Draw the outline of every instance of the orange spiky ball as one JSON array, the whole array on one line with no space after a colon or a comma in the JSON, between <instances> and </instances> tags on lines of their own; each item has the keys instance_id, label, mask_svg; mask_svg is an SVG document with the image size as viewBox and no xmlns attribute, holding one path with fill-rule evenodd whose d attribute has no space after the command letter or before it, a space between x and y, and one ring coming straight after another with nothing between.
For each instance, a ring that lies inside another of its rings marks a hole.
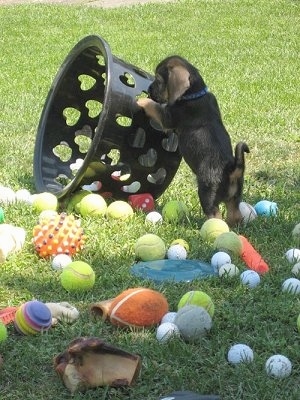
<instances>
[{"instance_id":1,"label":"orange spiky ball","mask_svg":"<svg viewBox=\"0 0 300 400\"><path fill-rule=\"evenodd\" d=\"M68 215L64 213L52 216L48 219L43 220L33 228L33 242L36 250L40 257L46 258L60 254L72 255L78 252L83 248L85 241L85 237L83 229L80 225L80 220L76 219L73 215Z\"/></svg>"}]
</instances>

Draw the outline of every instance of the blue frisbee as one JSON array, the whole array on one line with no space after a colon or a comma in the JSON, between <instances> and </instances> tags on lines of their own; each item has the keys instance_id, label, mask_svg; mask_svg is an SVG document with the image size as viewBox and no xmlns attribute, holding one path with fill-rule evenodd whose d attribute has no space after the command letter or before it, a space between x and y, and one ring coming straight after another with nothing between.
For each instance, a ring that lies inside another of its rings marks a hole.
<instances>
[{"instance_id":1,"label":"blue frisbee","mask_svg":"<svg viewBox=\"0 0 300 400\"><path fill-rule=\"evenodd\" d=\"M197 260L176 260L164 259L162 260L139 262L132 265L131 270L132 274L143 279L148 279L157 282L162 282L166 281L175 282L189 282L195 279L202 279L218 275L217 271L208 263Z\"/></svg>"}]
</instances>

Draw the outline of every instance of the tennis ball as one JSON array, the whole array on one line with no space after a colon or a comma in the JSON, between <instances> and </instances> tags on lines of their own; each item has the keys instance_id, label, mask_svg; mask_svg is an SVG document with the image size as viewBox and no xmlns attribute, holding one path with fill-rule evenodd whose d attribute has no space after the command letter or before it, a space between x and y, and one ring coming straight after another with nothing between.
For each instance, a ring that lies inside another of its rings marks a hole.
<instances>
[{"instance_id":1,"label":"tennis ball","mask_svg":"<svg viewBox=\"0 0 300 400\"><path fill-rule=\"evenodd\" d=\"M300 313L297 319L297 327L300 334Z\"/></svg>"},{"instance_id":2,"label":"tennis ball","mask_svg":"<svg viewBox=\"0 0 300 400\"><path fill-rule=\"evenodd\" d=\"M95 273L90 265L82 261L73 261L64 268L62 270L60 277L61 284L65 290L70 291L85 291L90 289L94 286L95 280Z\"/></svg>"},{"instance_id":3,"label":"tennis ball","mask_svg":"<svg viewBox=\"0 0 300 400\"><path fill-rule=\"evenodd\" d=\"M70 213L77 212L75 213L80 213L80 203L83 198L89 194L91 194L91 191L85 190L81 190L79 191L74 193L70 198L67 204L67 212Z\"/></svg>"},{"instance_id":4,"label":"tennis ball","mask_svg":"<svg viewBox=\"0 0 300 400\"><path fill-rule=\"evenodd\" d=\"M163 219L169 222L179 222L185 218L188 214L188 210L187 206L181 201L173 200L168 202L164 205L164 206L162 210L162 215Z\"/></svg>"},{"instance_id":5,"label":"tennis ball","mask_svg":"<svg viewBox=\"0 0 300 400\"><path fill-rule=\"evenodd\" d=\"M214 313L214 304L210 296L206 294L206 293L202 291L197 290L195 291L190 291L184 294L181 298L177 306L178 310L187 305L193 305L197 306L202 307L208 312L211 317L213 317Z\"/></svg>"},{"instance_id":6,"label":"tennis ball","mask_svg":"<svg viewBox=\"0 0 300 400\"><path fill-rule=\"evenodd\" d=\"M0 343L5 341L6 340L8 335L6 325L0 321Z\"/></svg>"},{"instance_id":7,"label":"tennis ball","mask_svg":"<svg viewBox=\"0 0 300 400\"><path fill-rule=\"evenodd\" d=\"M160 260L165 258L166 251L166 247L164 241L158 236L154 234L145 234L138 239L135 244L134 248L135 254L137 259L144 261Z\"/></svg>"},{"instance_id":8,"label":"tennis ball","mask_svg":"<svg viewBox=\"0 0 300 400\"><path fill-rule=\"evenodd\" d=\"M243 246L241 241L238 235L231 231L229 232L225 232L220 234L215 240L213 245L215 249L216 249L220 251L228 252L228 251L236 255L240 255L242 251Z\"/></svg>"},{"instance_id":9,"label":"tennis ball","mask_svg":"<svg viewBox=\"0 0 300 400\"><path fill-rule=\"evenodd\" d=\"M32 206L34 210L40 213L45 210L57 210L58 205L58 201L56 196L54 194L47 192L42 192L44 193L40 193L32 195Z\"/></svg>"},{"instance_id":10,"label":"tennis ball","mask_svg":"<svg viewBox=\"0 0 300 400\"><path fill-rule=\"evenodd\" d=\"M189 252L189 244L183 239L179 238L174 240L173 240L170 246L178 244L184 247L187 252Z\"/></svg>"},{"instance_id":11,"label":"tennis ball","mask_svg":"<svg viewBox=\"0 0 300 400\"><path fill-rule=\"evenodd\" d=\"M119 219L123 220L128 218L132 216L134 214L133 209L130 204L124 201L118 200L120 201L115 201L110 204L107 208L106 212L106 216L111 219Z\"/></svg>"},{"instance_id":12,"label":"tennis ball","mask_svg":"<svg viewBox=\"0 0 300 400\"><path fill-rule=\"evenodd\" d=\"M285 356L283 355L277 354L272 356L266 361L265 366L266 371L269 376L276 378L284 378L288 377L291 373L292 369L292 364L289 359Z\"/></svg>"},{"instance_id":13,"label":"tennis ball","mask_svg":"<svg viewBox=\"0 0 300 400\"><path fill-rule=\"evenodd\" d=\"M106 202L102 196L98 194L90 193L82 198L79 203L79 210L80 214L84 217L89 216L95 216L97 217L105 215L107 209L107 205Z\"/></svg>"},{"instance_id":14,"label":"tennis ball","mask_svg":"<svg viewBox=\"0 0 300 400\"><path fill-rule=\"evenodd\" d=\"M193 305L186 305L179 310L177 314L174 322L177 326L179 330L180 334L185 341L195 343L199 341L203 336L205 336L212 326L212 319L208 312L202 307L197 306Z\"/></svg>"},{"instance_id":15,"label":"tennis ball","mask_svg":"<svg viewBox=\"0 0 300 400\"><path fill-rule=\"evenodd\" d=\"M149 327L158 324L162 318L168 311L168 303L164 295L157 291L146 288L132 288L126 290L116 297L112 302L109 309L110 322L114 325L123 327L127 326L140 328L143 327Z\"/></svg>"},{"instance_id":16,"label":"tennis ball","mask_svg":"<svg viewBox=\"0 0 300 400\"><path fill-rule=\"evenodd\" d=\"M200 235L205 241L212 242L222 233L227 232L229 232L229 227L226 222L221 219L217 218L210 218L204 222L200 230Z\"/></svg>"}]
</instances>

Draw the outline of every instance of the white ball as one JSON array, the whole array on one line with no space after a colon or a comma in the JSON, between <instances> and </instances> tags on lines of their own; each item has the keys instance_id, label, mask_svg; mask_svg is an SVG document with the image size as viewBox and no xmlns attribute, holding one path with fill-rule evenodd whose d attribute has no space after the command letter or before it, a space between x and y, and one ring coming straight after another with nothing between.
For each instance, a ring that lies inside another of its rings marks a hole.
<instances>
[{"instance_id":1,"label":"white ball","mask_svg":"<svg viewBox=\"0 0 300 400\"><path fill-rule=\"evenodd\" d=\"M48 223L50 219L57 216L58 215L57 211L53 210L43 210L39 215L38 220L40 224Z\"/></svg>"},{"instance_id":2,"label":"white ball","mask_svg":"<svg viewBox=\"0 0 300 400\"><path fill-rule=\"evenodd\" d=\"M296 276L300 276L300 262L297 263L292 267L291 272Z\"/></svg>"},{"instance_id":3,"label":"white ball","mask_svg":"<svg viewBox=\"0 0 300 400\"><path fill-rule=\"evenodd\" d=\"M288 358L282 355L277 354L272 356L266 361L265 368L268 375L277 378L283 378L287 377L291 374L292 368L292 364Z\"/></svg>"},{"instance_id":4,"label":"white ball","mask_svg":"<svg viewBox=\"0 0 300 400\"><path fill-rule=\"evenodd\" d=\"M253 288L257 287L260 283L260 278L259 274L255 271L251 270L247 270L247 271L242 272L240 276L241 283L249 287L249 288Z\"/></svg>"},{"instance_id":5,"label":"white ball","mask_svg":"<svg viewBox=\"0 0 300 400\"><path fill-rule=\"evenodd\" d=\"M237 364L245 362L252 362L254 358L253 350L247 345L245 344L235 344L229 349L227 357L229 363L233 364Z\"/></svg>"},{"instance_id":6,"label":"white ball","mask_svg":"<svg viewBox=\"0 0 300 400\"><path fill-rule=\"evenodd\" d=\"M52 261L52 268L56 270L62 269L68 265L72 262L72 258L69 256L65 254L59 254L55 256Z\"/></svg>"},{"instance_id":7,"label":"white ball","mask_svg":"<svg viewBox=\"0 0 300 400\"><path fill-rule=\"evenodd\" d=\"M0 186L0 203L7 205L8 204L14 203L16 199L15 197L15 193L11 188L3 186Z\"/></svg>"},{"instance_id":8,"label":"white ball","mask_svg":"<svg viewBox=\"0 0 300 400\"><path fill-rule=\"evenodd\" d=\"M24 202L30 204L31 204L31 193L26 189L19 189L19 190L15 192L15 197L16 201L20 202Z\"/></svg>"},{"instance_id":9,"label":"white ball","mask_svg":"<svg viewBox=\"0 0 300 400\"><path fill-rule=\"evenodd\" d=\"M178 244L174 244L176 245L171 245L167 251L167 258L173 260L185 260L187 257L187 252L185 248L182 245Z\"/></svg>"},{"instance_id":10,"label":"white ball","mask_svg":"<svg viewBox=\"0 0 300 400\"><path fill-rule=\"evenodd\" d=\"M237 275L241 272L239 270L234 264L230 263L226 263L220 267L218 272L219 276L220 277L224 276L225 277L232 277Z\"/></svg>"},{"instance_id":11,"label":"white ball","mask_svg":"<svg viewBox=\"0 0 300 400\"><path fill-rule=\"evenodd\" d=\"M169 312L167 313L163 316L163 317L161 321L161 324L168 322L174 323L177 313L178 312Z\"/></svg>"},{"instance_id":12,"label":"white ball","mask_svg":"<svg viewBox=\"0 0 300 400\"><path fill-rule=\"evenodd\" d=\"M146 215L145 222L153 224L162 223L163 219L161 214L159 212L155 211L152 211Z\"/></svg>"},{"instance_id":13,"label":"white ball","mask_svg":"<svg viewBox=\"0 0 300 400\"><path fill-rule=\"evenodd\" d=\"M282 285L282 290L283 292L287 292L293 294L299 294L300 292L300 280L299 280L296 278L289 278L285 280Z\"/></svg>"},{"instance_id":14,"label":"white ball","mask_svg":"<svg viewBox=\"0 0 300 400\"><path fill-rule=\"evenodd\" d=\"M222 265L226 264L231 263L231 257L226 252L220 251L214 254L211 259L211 264L214 269L219 269Z\"/></svg>"},{"instance_id":15,"label":"white ball","mask_svg":"<svg viewBox=\"0 0 300 400\"><path fill-rule=\"evenodd\" d=\"M163 343L166 342L172 338L180 336L179 335L179 330L177 326L173 323L169 322L165 322L158 326L156 333L156 337L158 341Z\"/></svg>"},{"instance_id":16,"label":"white ball","mask_svg":"<svg viewBox=\"0 0 300 400\"><path fill-rule=\"evenodd\" d=\"M287 259L290 263L292 263L300 261L300 249L294 248L290 249L285 253L286 260Z\"/></svg>"},{"instance_id":17,"label":"white ball","mask_svg":"<svg viewBox=\"0 0 300 400\"><path fill-rule=\"evenodd\" d=\"M255 211L254 207L249 204L245 202L240 202L239 207L242 217L242 221L245 225L246 224L250 222L256 218L257 216L256 209Z\"/></svg>"}]
</instances>

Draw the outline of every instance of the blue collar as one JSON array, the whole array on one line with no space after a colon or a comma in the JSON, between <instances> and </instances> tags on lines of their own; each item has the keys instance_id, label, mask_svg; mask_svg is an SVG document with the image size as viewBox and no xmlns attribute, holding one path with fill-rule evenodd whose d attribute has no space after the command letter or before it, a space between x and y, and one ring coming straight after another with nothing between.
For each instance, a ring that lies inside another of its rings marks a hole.
<instances>
[{"instance_id":1,"label":"blue collar","mask_svg":"<svg viewBox=\"0 0 300 400\"><path fill-rule=\"evenodd\" d=\"M206 87L195 93L190 94L182 96L178 99L177 100L177 101L181 101L184 100L184 101L197 99L202 97L208 93L208 88Z\"/></svg>"}]
</instances>

